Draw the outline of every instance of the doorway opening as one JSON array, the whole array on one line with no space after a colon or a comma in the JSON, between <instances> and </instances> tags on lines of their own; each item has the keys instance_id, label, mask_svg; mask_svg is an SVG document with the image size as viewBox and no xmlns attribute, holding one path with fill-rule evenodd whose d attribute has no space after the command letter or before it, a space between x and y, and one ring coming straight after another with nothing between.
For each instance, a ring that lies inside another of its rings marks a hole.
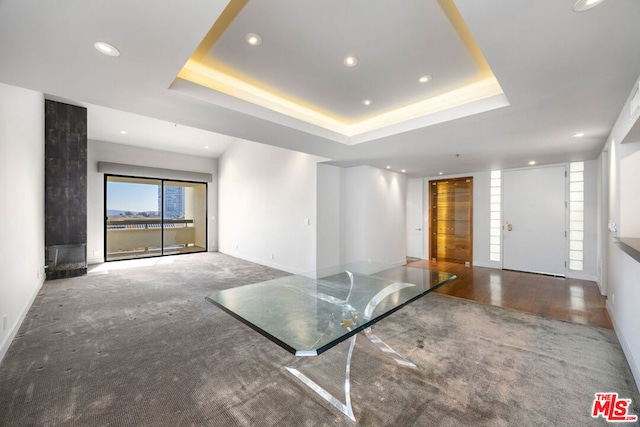
<instances>
[{"instance_id":1,"label":"doorway opening","mask_svg":"<svg viewBox=\"0 0 640 427\"><path fill-rule=\"evenodd\" d=\"M470 266L472 265L473 231L473 177L467 177L429 181L430 195L430 258L434 261L444 261L460 263Z\"/></svg>"},{"instance_id":2,"label":"doorway opening","mask_svg":"<svg viewBox=\"0 0 640 427\"><path fill-rule=\"evenodd\" d=\"M207 251L207 183L109 175L105 175L105 261L111 261Z\"/></svg>"}]
</instances>

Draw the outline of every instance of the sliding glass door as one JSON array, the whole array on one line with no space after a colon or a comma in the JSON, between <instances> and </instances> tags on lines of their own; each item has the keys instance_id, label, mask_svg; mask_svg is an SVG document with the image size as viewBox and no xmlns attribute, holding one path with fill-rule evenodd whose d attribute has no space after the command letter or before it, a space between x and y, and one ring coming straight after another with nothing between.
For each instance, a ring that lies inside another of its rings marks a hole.
<instances>
[{"instance_id":1,"label":"sliding glass door","mask_svg":"<svg viewBox=\"0 0 640 427\"><path fill-rule=\"evenodd\" d=\"M163 208L164 235L163 246L164 254L172 254L190 252L198 252L206 250L206 184L169 181L164 181L164 201Z\"/></svg>"},{"instance_id":2,"label":"sliding glass door","mask_svg":"<svg viewBox=\"0 0 640 427\"><path fill-rule=\"evenodd\" d=\"M105 259L108 261L207 251L207 183L199 183L105 175Z\"/></svg>"}]
</instances>

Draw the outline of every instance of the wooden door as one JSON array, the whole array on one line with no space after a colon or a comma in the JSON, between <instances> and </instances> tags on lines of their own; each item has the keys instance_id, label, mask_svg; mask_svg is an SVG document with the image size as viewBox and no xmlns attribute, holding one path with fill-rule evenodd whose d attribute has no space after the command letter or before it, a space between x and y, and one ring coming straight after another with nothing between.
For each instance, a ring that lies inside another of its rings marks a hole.
<instances>
[{"instance_id":1,"label":"wooden door","mask_svg":"<svg viewBox=\"0 0 640 427\"><path fill-rule=\"evenodd\" d=\"M473 177L429 181L431 207L430 212L430 255L433 260L456 262L471 265L472 261L473 233L472 225Z\"/></svg>"}]
</instances>

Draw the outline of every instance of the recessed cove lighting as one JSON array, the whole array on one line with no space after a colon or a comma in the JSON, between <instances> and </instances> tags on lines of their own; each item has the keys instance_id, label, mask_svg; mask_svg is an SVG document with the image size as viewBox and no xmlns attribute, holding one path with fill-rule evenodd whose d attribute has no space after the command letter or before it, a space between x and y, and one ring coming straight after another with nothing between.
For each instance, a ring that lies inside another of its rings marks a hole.
<instances>
[{"instance_id":1,"label":"recessed cove lighting","mask_svg":"<svg viewBox=\"0 0 640 427\"><path fill-rule=\"evenodd\" d=\"M582 12L590 9L598 5L604 1L605 0L579 0L574 4L573 9L575 12Z\"/></svg>"},{"instance_id":2,"label":"recessed cove lighting","mask_svg":"<svg viewBox=\"0 0 640 427\"><path fill-rule=\"evenodd\" d=\"M353 67L357 65L358 63L358 59L353 56L347 56L344 61L344 65L348 67Z\"/></svg>"},{"instance_id":3,"label":"recessed cove lighting","mask_svg":"<svg viewBox=\"0 0 640 427\"><path fill-rule=\"evenodd\" d=\"M531 165L535 165L536 163L536 161L529 161L528 164Z\"/></svg>"},{"instance_id":4,"label":"recessed cove lighting","mask_svg":"<svg viewBox=\"0 0 640 427\"><path fill-rule=\"evenodd\" d=\"M248 43L253 46L257 46L262 44L262 39L258 34L252 33L248 33L245 38Z\"/></svg>"},{"instance_id":5,"label":"recessed cove lighting","mask_svg":"<svg viewBox=\"0 0 640 427\"><path fill-rule=\"evenodd\" d=\"M584 136L586 134L582 132L578 132L580 133L577 133L571 136L574 138L579 138Z\"/></svg>"},{"instance_id":6,"label":"recessed cove lighting","mask_svg":"<svg viewBox=\"0 0 640 427\"><path fill-rule=\"evenodd\" d=\"M118 49L112 45L108 43L98 41L100 42L95 42L94 45L95 49L99 51L101 53L110 56L116 57L120 56L120 53Z\"/></svg>"},{"instance_id":7,"label":"recessed cove lighting","mask_svg":"<svg viewBox=\"0 0 640 427\"><path fill-rule=\"evenodd\" d=\"M430 75L427 75L420 77L419 80L420 83L426 83L432 80L432 77Z\"/></svg>"},{"instance_id":8,"label":"recessed cove lighting","mask_svg":"<svg viewBox=\"0 0 640 427\"><path fill-rule=\"evenodd\" d=\"M368 106L372 104L372 101L370 99L366 99L362 101L362 104L366 106Z\"/></svg>"}]
</instances>

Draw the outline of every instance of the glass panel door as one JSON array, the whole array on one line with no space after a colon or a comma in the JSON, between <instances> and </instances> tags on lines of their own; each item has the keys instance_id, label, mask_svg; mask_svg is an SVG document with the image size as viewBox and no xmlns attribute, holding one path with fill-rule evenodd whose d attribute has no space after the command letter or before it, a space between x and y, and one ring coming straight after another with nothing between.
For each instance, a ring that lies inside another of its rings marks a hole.
<instances>
[{"instance_id":1,"label":"glass panel door","mask_svg":"<svg viewBox=\"0 0 640 427\"><path fill-rule=\"evenodd\" d=\"M163 213L164 233L164 254L188 253L206 251L206 235L207 222L206 206L207 202L206 184L174 181L164 181Z\"/></svg>"},{"instance_id":2,"label":"glass panel door","mask_svg":"<svg viewBox=\"0 0 640 427\"><path fill-rule=\"evenodd\" d=\"M107 176L105 189L106 229L105 235L106 243L105 259L108 261L124 259L140 258L161 255L162 251L162 230L158 195L161 194L162 180L111 176Z\"/></svg>"}]
</instances>

